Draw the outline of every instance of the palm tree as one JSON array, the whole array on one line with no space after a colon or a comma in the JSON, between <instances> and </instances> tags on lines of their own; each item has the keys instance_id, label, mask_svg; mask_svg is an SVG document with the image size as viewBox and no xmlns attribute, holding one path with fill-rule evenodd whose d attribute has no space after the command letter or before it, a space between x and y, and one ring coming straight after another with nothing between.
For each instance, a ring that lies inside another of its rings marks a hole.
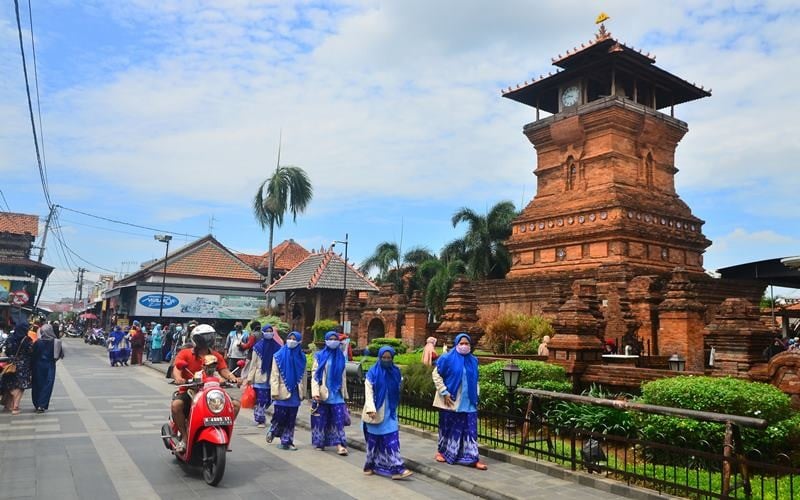
<instances>
[{"instance_id":1,"label":"palm tree","mask_svg":"<svg viewBox=\"0 0 800 500\"><path fill-rule=\"evenodd\" d=\"M255 217L262 229L269 228L269 246L268 283L272 284L274 264L273 245L274 228L282 226L287 211L291 213L293 222L296 222L297 214L305 211L313 196L313 189L310 181L306 173L302 168L294 166L282 166L278 165L274 173L261 184L253 200L253 208Z\"/></svg>"},{"instance_id":2,"label":"palm tree","mask_svg":"<svg viewBox=\"0 0 800 500\"><path fill-rule=\"evenodd\" d=\"M425 261L418 267L418 276L424 287L425 293L425 304L430 314L435 318L441 317L444 311L444 306L448 295L456 278L466 274L466 266L461 259L441 260L434 258Z\"/></svg>"},{"instance_id":3,"label":"palm tree","mask_svg":"<svg viewBox=\"0 0 800 500\"><path fill-rule=\"evenodd\" d=\"M452 257L461 257L465 259L470 277L474 279L493 278L503 278L511 266L510 255L503 242L512 234L511 223L518 214L513 203L509 201L504 201L497 204L484 216L479 215L471 209L464 207L457 211L452 218L453 228L463 221L469 225L464 237L449 244L443 252Z\"/></svg>"},{"instance_id":4,"label":"palm tree","mask_svg":"<svg viewBox=\"0 0 800 500\"><path fill-rule=\"evenodd\" d=\"M417 267L423 262L436 257L425 247L414 247L401 256L400 248L396 243L388 242L383 242L378 245L373 253L362 262L360 269L365 274L377 269L376 281L380 283L387 282L394 283L397 293L404 293L410 297L414 290L418 288L415 281Z\"/></svg>"},{"instance_id":5,"label":"palm tree","mask_svg":"<svg viewBox=\"0 0 800 500\"><path fill-rule=\"evenodd\" d=\"M397 243L387 242L383 242L378 245L373 253L363 261L360 267L361 272L365 273L369 273L373 270L377 269L378 273L376 280L379 282L385 281L387 278L391 269L399 270L400 266L400 251Z\"/></svg>"}]
</instances>

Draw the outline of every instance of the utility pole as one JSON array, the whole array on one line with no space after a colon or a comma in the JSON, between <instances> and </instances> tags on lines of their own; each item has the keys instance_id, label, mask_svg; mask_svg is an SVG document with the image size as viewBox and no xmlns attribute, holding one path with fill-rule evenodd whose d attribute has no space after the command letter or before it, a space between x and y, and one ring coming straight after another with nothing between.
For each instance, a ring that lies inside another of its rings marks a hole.
<instances>
[{"instance_id":1,"label":"utility pole","mask_svg":"<svg viewBox=\"0 0 800 500\"><path fill-rule=\"evenodd\" d=\"M52 205L49 213L46 219L42 240L41 247L38 258L38 262L41 263L43 259L44 251L45 253L46 243L47 237L52 219L52 217L58 205Z\"/></svg>"},{"instance_id":2,"label":"utility pole","mask_svg":"<svg viewBox=\"0 0 800 500\"><path fill-rule=\"evenodd\" d=\"M83 280L83 276L86 269L81 267L79 267L77 271L77 275L75 283L76 283L76 286L73 299L73 310L78 299L79 289L81 294L80 298L82 299Z\"/></svg>"}]
</instances>

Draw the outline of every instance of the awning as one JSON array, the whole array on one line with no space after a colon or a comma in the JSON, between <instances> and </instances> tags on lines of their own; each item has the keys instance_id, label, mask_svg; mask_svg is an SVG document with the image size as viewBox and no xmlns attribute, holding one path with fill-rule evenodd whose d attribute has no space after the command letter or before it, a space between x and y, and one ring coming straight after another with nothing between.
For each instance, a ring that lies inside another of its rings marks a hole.
<instances>
[{"instance_id":1,"label":"awning","mask_svg":"<svg viewBox=\"0 0 800 500\"><path fill-rule=\"evenodd\" d=\"M754 280L770 285L783 287L800 289L800 270L789 267L782 261L791 262L791 258L776 258L742 264L719 269L717 271L723 279Z\"/></svg>"}]
</instances>

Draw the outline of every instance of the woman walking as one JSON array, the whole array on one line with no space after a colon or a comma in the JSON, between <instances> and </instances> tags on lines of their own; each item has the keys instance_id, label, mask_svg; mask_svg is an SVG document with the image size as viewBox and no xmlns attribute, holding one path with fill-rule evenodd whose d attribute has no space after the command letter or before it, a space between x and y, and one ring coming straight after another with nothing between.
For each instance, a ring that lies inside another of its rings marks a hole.
<instances>
[{"instance_id":1,"label":"woman walking","mask_svg":"<svg viewBox=\"0 0 800 500\"><path fill-rule=\"evenodd\" d=\"M153 363L160 363L162 359L162 348L164 333L163 333L161 324L157 324L153 329L151 336L150 355L150 361Z\"/></svg>"},{"instance_id":2,"label":"woman walking","mask_svg":"<svg viewBox=\"0 0 800 500\"><path fill-rule=\"evenodd\" d=\"M396 479L403 479L413 474L406 468L400 453L397 412L400 394L401 372L393 362L395 351L391 346L384 346L378 350L378 362L369 369L365 382L365 402L362 418L367 451L364 473L369 476L374 473Z\"/></svg>"},{"instance_id":3,"label":"woman walking","mask_svg":"<svg viewBox=\"0 0 800 500\"><path fill-rule=\"evenodd\" d=\"M266 442L271 443L276 436L280 438L280 448L293 451L297 449L293 441L297 412L302 399L305 385L305 377L306 357L300 346L302 336L299 332L293 331L287 337L285 345L281 347L274 356L270 378L271 394L275 401L275 406L269 430L266 437Z\"/></svg>"},{"instance_id":4,"label":"woman walking","mask_svg":"<svg viewBox=\"0 0 800 500\"><path fill-rule=\"evenodd\" d=\"M111 366L115 366L127 364L127 360L130 352L126 339L127 335L123 332L121 327L117 325L109 335L107 342L108 343L109 359Z\"/></svg>"},{"instance_id":5,"label":"woman walking","mask_svg":"<svg viewBox=\"0 0 800 500\"><path fill-rule=\"evenodd\" d=\"M43 413L49 409L49 404L52 394L56 371L56 362L62 353L56 353L55 344L58 338L51 324L43 324L38 331L39 338L33 347L32 366L32 401L37 413Z\"/></svg>"},{"instance_id":6,"label":"woman walking","mask_svg":"<svg viewBox=\"0 0 800 500\"><path fill-rule=\"evenodd\" d=\"M16 368L15 373L6 373L0 380L0 390L4 395L4 411L11 411L13 415L18 415L20 411L19 406L25 389L29 389L32 384L32 366L33 342L28 335L29 325L25 323L18 323L15 327L13 333L8 337L6 345L6 354L11 356Z\"/></svg>"},{"instance_id":7,"label":"woman walking","mask_svg":"<svg viewBox=\"0 0 800 500\"><path fill-rule=\"evenodd\" d=\"M326 347L316 354L314 360L312 368L312 396L318 407L311 417L312 435L312 446L322 451L327 446L337 446L337 453L344 456L348 454L346 447L346 436L344 430L345 423L349 420L349 416L345 401L348 397L345 371L346 363L345 354L341 351L337 331L328 331L325 336Z\"/></svg>"},{"instance_id":8,"label":"woman walking","mask_svg":"<svg viewBox=\"0 0 800 500\"><path fill-rule=\"evenodd\" d=\"M471 353L471 338L465 333L461 333L454 339L454 348L439 358L432 375L436 390L433 406L439 408L439 431L438 450L435 461L472 466L480 470L486 470L487 466L480 462L477 441L478 370L477 358Z\"/></svg>"},{"instance_id":9,"label":"woman walking","mask_svg":"<svg viewBox=\"0 0 800 500\"><path fill-rule=\"evenodd\" d=\"M427 366L432 366L438 357L438 355L435 350L435 347L438 340L434 337L429 337L426 339L426 343L424 347L422 359L422 363Z\"/></svg>"},{"instance_id":10,"label":"woman walking","mask_svg":"<svg viewBox=\"0 0 800 500\"><path fill-rule=\"evenodd\" d=\"M129 333L131 346L131 365L143 365L143 356L145 344L145 335L142 331L139 321L134 321Z\"/></svg>"},{"instance_id":11,"label":"woman walking","mask_svg":"<svg viewBox=\"0 0 800 500\"><path fill-rule=\"evenodd\" d=\"M264 428L266 424L266 410L272 404L270 382L270 377L273 367L274 357L280 348L280 344L274 339L275 335L270 325L266 325L262 330L263 336L253 347L251 365L246 376L246 383L252 384L256 394L256 401L254 409L254 420L259 428Z\"/></svg>"}]
</instances>

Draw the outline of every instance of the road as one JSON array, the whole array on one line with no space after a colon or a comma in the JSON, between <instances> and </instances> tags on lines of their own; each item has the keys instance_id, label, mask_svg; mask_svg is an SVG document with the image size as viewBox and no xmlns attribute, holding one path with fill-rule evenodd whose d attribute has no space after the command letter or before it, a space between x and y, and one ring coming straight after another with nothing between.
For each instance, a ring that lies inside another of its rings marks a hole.
<instances>
[{"instance_id":1,"label":"road","mask_svg":"<svg viewBox=\"0 0 800 500\"><path fill-rule=\"evenodd\" d=\"M254 428L250 411L244 410L237 421L224 479L216 488L205 485L200 471L177 462L160 441L160 427L165 422L174 386L168 384L161 373L146 367L110 367L103 347L85 345L81 339L66 339L65 344L66 359L58 363L56 384L50 410L44 414L34 414L28 391L23 398L22 414L15 416L0 412L0 499L171 499L278 499L323 498L327 500L374 497L413 499L443 499L474 498L458 490L419 475L402 482L362 475L364 454L353 449L347 458L311 449L309 431L298 429L295 442L300 449L296 452L284 451L265 443L263 430Z\"/></svg>"}]
</instances>

